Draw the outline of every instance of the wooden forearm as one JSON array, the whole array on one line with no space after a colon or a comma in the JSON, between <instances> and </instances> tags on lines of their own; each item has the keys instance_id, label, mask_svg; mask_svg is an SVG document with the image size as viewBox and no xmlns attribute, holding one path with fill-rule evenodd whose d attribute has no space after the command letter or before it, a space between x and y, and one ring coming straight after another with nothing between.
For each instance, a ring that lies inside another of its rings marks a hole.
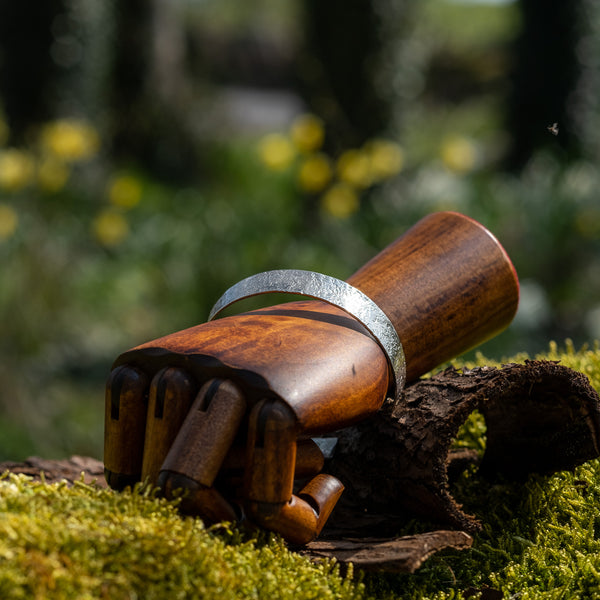
<instances>
[{"instance_id":1,"label":"wooden forearm","mask_svg":"<svg viewBox=\"0 0 600 600\"><path fill-rule=\"evenodd\" d=\"M395 326L403 346L407 367L407 382L413 381L436 366L466 351L492 337L508 325L516 312L519 296L519 286L515 270L505 251L489 231L475 221L457 213L435 213L423 219L349 278L348 282L361 290L381 307Z\"/></svg>"}]
</instances>

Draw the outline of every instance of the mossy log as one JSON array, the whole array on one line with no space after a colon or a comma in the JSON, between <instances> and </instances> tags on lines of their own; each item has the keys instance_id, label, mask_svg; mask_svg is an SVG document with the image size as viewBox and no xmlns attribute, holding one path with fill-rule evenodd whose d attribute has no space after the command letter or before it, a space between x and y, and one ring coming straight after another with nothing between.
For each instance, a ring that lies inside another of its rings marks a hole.
<instances>
[{"instance_id":1,"label":"mossy log","mask_svg":"<svg viewBox=\"0 0 600 600\"><path fill-rule=\"evenodd\" d=\"M489 477L501 476L519 480L534 472L547 474L572 468L599 455L600 398L585 375L551 361L527 361L523 364L510 364L499 368L483 367L461 371L451 368L407 387L399 402L387 402L376 415L352 428L340 432L334 455L324 466L327 471L344 481L346 490L320 539L307 546L307 553L337 558L363 567L413 572L433 553L444 548L464 549L471 546L471 536L481 529L481 521L464 511L451 494L450 479L470 465L478 465L480 474ZM476 409L484 415L487 428L487 445L482 458L476 450L455 449L454 443L460 428ZM433 531L413 536L393 537L415 514L432 524Z\"/></svg>"},{"instance_id":2,"label":"mossy log","mask_svg":"<svg viewBox=\"0 0 600 600\"><path fill-rule=\"evenodd\" d=\"M450 494L449 479L470 464L479 464L479 474L489 477L502 475L511 479L522 479L530 473L549 473L572 468L599 455L600 439L600 398L585 375L551 361L527 361L523 364L508 364L501 368L483 367L460 371L451 367L438 374L407 387L400 402L387 402L376 415L340 433L334 455L325 466L325 470L344 481L346 489L341 501L346 511L356 510L362 514L387 515L395 519L415 515L475 534L482 526L476 518L465 513ZM455 449L454 443L460 428L475 410L481 412L486 422L486 448L482 458L473 450ZM329 527L338 528L344 523L334 517Z\"/></svg>"}]
</instances>

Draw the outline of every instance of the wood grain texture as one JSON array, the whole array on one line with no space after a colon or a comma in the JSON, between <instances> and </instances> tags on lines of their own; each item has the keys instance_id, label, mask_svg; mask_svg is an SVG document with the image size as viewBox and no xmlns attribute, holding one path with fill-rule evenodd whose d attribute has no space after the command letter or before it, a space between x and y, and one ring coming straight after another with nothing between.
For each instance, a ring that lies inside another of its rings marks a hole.
<instances>
[{"instance_id":1,"label":"wood grain texture","mask_svg":"<svg viewBox=\"0 0 600 600\"><path fill-rule=\"evenodd\" d=\"M349 283L360 289L378 304L394 324L404 348L407 366L407 382L413 381L436 366L487 340L508 326L517 310L519 287L515 270L504 249L488 230L474 220L456 213L446 212L428 215L348 279Z\"/></svg>"},{"instance_id":2,"label":"wood grain texture","mask_svg":"<svg viewBox=\"0 0 600 600\"><path fill-rule=\"evenodd\" d=\"M244 397L239 389L228 380L213 379L206 383L199 392L163 462L161 472L166 472L182 474L207 488L212 486L230 448L247 409Z\"/></svg>"},{"instance_id":3,"label":"wood grain texture","mask_svg":"<svg viewBox=\"0 0 600 600\"><path fill-rule=\"evenodd\" d=\"M178 332L137 347L118 358L114 366L128 364L151 373L167 364L188 369L201 381L213 376L230 378L242 387L249 402L254 403L266 397L283 399L293 410L304 433L312 435L349 425L378 410L388 393L391 381L387 361L380 347L360 324L340 309L319 301L303 301L280 305L221 319Z\"/></svg>"},{"instance_id":4,"label":"wood grain texture","mask_svg":"<svg viewBox=\"0 0 600 600\"><path fill-rule=\"evenodd\" d=\"M109 485L114 488L121 489L140 480L142 468L147 411L148 391L150 380L145 371L125 365L112 370L106 387L104 448L104 460L108 470L106 474Z\"/></svg>"},{"instance_id":5,"label":"wood grain texture","mask_svg":"<svg viewBox=\"0 0 600 600\"><path fill-rule=\"evenodd\" d=\"M166 456L181 427L197 393L197 385L194 379L183 370L167 367L157 373L151 382L144 445L144 452L142 468L142 480L148 479L151 483L156 483L159 472Z\"/></svg>"},{"instance_id":6,"label":"wood grain texture","mask_svg":"<svg viewBox=\"0 0 600 600\"><path fill-rule=\"evenodd\" d=\"M302 434L313 435L346 427L377 411L392 389L393 381L383 352L362 325L339 309L319 301L305 301L279 305L213 321L172 334L137 347L119 357L114 366L128 364L151 373L166 365L175 365L189 369L201 381L215 376L228 377L240 384L251 404L265 397L276 397L284 400L294 411ZM514 269L503 248L485 228L471 219L455 213L436 213L422 220L347 280L372 298L386 313L397 330L406 355L408 380L413 380L437 365L488 339L508 325L515 314L518 302L518 283Z\"/></svg>"},{"instance_id":7,"label":"wood grain texture","mask_svg":"<svg viewBox=\"0 0 600 600\"><path fill-rule=\"evenodd\" d=\"M407 386L401 403L387 403L377 414L340 434L333 458L326 462L325 470L344 482L347 489L327 526L333 528L355 524L364 515L384 515L383 521L388 527L395 517L405 522L416 515L473 533L480 529L482 523L454 499L449 483L450 473L456 474L468 464L479 464L479 472L492 477L500 474L513 479L523 479L532 472L549 473L574 467L598 456L600 447L600 398L585 375L550 361L528 361L524 364L512 364L497 368L485 367L459 372L452 368ZM483 414L487 427L487 446L482 459L473 451L469 456L463 451L457 456L452 446L460 428L475 409Z\"/></svg>"},{"instance_id":8,"label":"wood grain texture","mask_svg":"<svg viewBox=\"0 0 600 600\"><path fill-rule=\"evenodd\" d=\"M292 495L294 480L294 468L296 460L296 448L297 433L295 417L283 401L264 400L255 406L250 415L249 421L247 447L247 467L245 471L244 489L243 496L245 501L265 504L264 512L268 511L269 507L288 502Z\"/></svg>"}]
</instances>

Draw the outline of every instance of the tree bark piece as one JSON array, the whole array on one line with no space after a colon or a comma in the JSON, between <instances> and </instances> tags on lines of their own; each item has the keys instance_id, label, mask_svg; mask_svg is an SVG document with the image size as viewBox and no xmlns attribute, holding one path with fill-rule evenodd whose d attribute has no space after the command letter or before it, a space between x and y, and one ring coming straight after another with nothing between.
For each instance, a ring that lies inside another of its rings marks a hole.
<instances>
[{"instance_id":1,"label":"tree bark piece","mask_svg":"<svg viewBox=\"0 0 600 600\"><path fill-rule=\"evenodd\" d=\"M75 456L62 460L51 460L33 456L22 462L8 461L0 462L0 474L9 471L18 474L24 474L39 480L43 478L48 484L64 480L70 483L81 480L83 474L84 483L94 483L102 487L108 487L104 478L104 466L102 462L91 457Z\"/></svg>"},{"instance_id":2,"label":"tree bark piece","mask_svg":"<svg viewBox=\"0 0 600 600\"><path fill-rule=\"evenodd\" d=\"M454 452L452 446L460 427L474 410L482 411L487 424L487 446L479 471L488 476L500 473L512 478L522 478L530 472L548 473L571 468L599 455L600 398L584 375L551 361L526 361L526 364L511 364L498 368L483 367L461 372L451 368L407 387L401 400L397 404L388 403L372 418L340 433L334 455L325 466L325 471L341 479L346 487L341 507L334 512L330 525L334 529L344 526L353 510L357 514L386 515L389 520L416 515L472 533L482 528L480 521L464 512L451 495L448 485L448 473L477 459L476 453L467 451Z\"/></svg>"},{"instance_id":3,"label":"tree bark piece","mask_svg":"<svg viewBox=\"0 0 600 600\"><path fill-rule=\"evenodd\" d=\"M447 549L462 550L470 548L472 544L472 537L461 531L448 531L440 530L409 536L394 538L376 538L372 537L320 540L312 542L304 553L313 558L335 558L342 563L351 563L355 566L365 570L405 572L414 572L430 557L438 551Z\"/></svg>"}]
</instances>

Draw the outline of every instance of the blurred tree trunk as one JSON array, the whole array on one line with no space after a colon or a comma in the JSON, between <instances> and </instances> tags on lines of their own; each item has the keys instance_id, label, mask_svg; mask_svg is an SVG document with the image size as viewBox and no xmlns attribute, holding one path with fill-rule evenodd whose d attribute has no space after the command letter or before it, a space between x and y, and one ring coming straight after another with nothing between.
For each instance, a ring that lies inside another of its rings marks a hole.
<instances>
[{"instance_id":1,"label":"blurred tree trunk","mask_svg":"<svg viewBox=\"0 0 600 600\"><path fill-rule=\"evenodd\" d=\"M145 128L146 113L141 108L145 101L147 83L149 76L152 39L152 17L147 0L131 0L127 2L120 2L115 5L113 17L114 23L114 37L112 75L110 83L110 98L114 135L113 139L114 151L119 155L135 154L142 144L141 133Z\"/></svg>"},{"instance_id":2,"label":"blurred tree trunk","mask_svg":"<svg viewBox=\"0 0 600 600\"><path fill-rule=\"evenodd\" d=\"M299 86L311 110L324 118L337 146L345 147L356 146L386 130L391 122L394 109L392 95L381 85L382 65L388 42L387 35L389 28L384 21L386 3L369 0L307 0L303 3L304 13L304 48L299 59L298 70Z\"/></svg>"},{"instance_id":3,"label":"blurred tree trunk","mask_svg":"<svg viewBox=\"0 0 600 600\"><path fill-rule=\"evenodd\" d=\"M57 16L64 11L64 2L60 0L0 0L0 102L11 130L13 143L22 141L30 126L49 118L52 113L53 103L55 99L53 86L56 73L56 65L52 59L51 50L54 39L52 28Z\"/></svg>"},{"instance_id":4,"label":"blurred tree trunk","mask_svg":"<svg viewBox=\"0 0 600 600\"><path fill-rule=\"evenodd\" d=\"M115 3L114 14L115 27L110 102L113 125L112 149L116 157L126 161L133 161L149 169L157 176L169 179L189 179L197 169L197 154L195 142L188 121L191 103L186 68L186 34L179 4L163 0L131 0L127 2Z\"/></svg>"},{"instance_id":5,"label":"blurred tree trunk","mask_svg":"<svg viewBox=\"0 0 600 600\"><path fill-rule=\"evenodd\" d=\"M522 30L514 45L513 55L512 91L507 110L507 128L513 139L507 157L507 167L513 171L522 168L537 149L550 147L555 149L560 146L562 154L578 153L573 115L569 105L581 74L581 61L578 55L578 45L583 35L583 25L580 18L582 5L581 0L521 0ZM547 128L558 122L559 134L555 137Z\"/></svg>"},{"instance_id":6,"label":"blurred tree trunk","mask_svg":"<svg viewBox=\"0 0 600 600\"><path fill-rule=\"evenodd\" d=\"M578 43L577 53L581 68L581 76L571 102L571 117L574 121L576 132L582 147L582 153L590 160L597 163L600 157L600 137L598 133L600 126L600 63L598 59L600 55L600 3L596 0L578 0L581 8L580 20L583 25L580 39Z\"/></svg>"}]
</instances>

